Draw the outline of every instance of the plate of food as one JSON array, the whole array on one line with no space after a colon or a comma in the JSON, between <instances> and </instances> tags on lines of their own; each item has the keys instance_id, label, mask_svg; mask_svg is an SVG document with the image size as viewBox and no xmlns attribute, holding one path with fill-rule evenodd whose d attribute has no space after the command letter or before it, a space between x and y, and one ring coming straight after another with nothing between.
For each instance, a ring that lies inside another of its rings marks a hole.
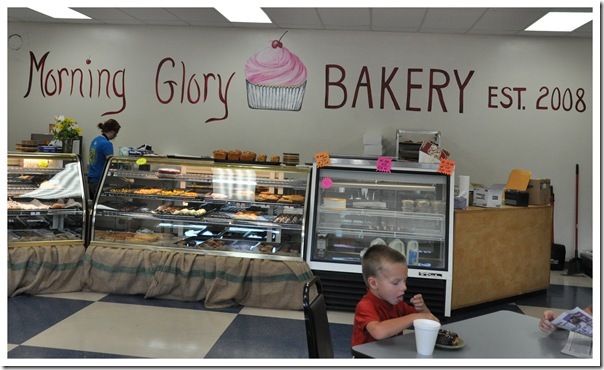
<instances>
[{"instance_id":1,"label":"plate of food","mask_svg":"<svg viewBox=\"0 0 604 370\"><path fill-rule=\"evenodd\" d=\"M435 347L437 348L449 350L454 350L463 348L465 346L465 342L461 339L457 333L444 329L439 329L439 331L436 342Z\"/></svg>"}]
</instances>

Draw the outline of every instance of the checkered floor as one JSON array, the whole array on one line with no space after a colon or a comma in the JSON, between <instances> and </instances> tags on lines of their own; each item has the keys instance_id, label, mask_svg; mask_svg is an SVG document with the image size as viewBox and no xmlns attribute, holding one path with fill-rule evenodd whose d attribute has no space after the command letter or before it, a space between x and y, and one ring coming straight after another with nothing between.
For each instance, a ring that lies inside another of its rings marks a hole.
<instances>
[{"instance_id":1,"label":"checkered floor","mask_svg":"<svg viewBox=\"0 0 604 370\"><path fill-rule=\"evenodd\" d=\"M290 311L237 307L219 310L205 309L203 302L184 302L169 300L145 299L141 296L110 295L93 292L72 293L37 296L19 296L8 299L8 361L11 366L21 364L17 359L58 359L42 361L38 364L45 366L61 359L92 359L95 366L104 365L103 361L140 359L251 359L243 365L253 363L253 359L273 359L308 358L302 311ZM539 317L546 307L559 311L577 306L584 307L592 303L592 279L584 275L568 276L552 271L550 287L546 293L519 299L515 302L456 314L446 321L455 321L502 309L512 310ZM329 319L336 358L351 358L350 341L352 329L353 314L348 312L329 312Z\"/></svg>"}]
</instances>

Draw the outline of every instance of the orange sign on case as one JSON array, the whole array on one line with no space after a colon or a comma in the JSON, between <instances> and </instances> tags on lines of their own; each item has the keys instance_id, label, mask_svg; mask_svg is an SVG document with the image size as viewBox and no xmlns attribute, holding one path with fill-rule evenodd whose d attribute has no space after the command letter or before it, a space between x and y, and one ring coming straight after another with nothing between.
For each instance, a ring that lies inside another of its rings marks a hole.
<instances>
[{"instance_id":1,"label":"orange sign on case","mask_svg":"<svg viewBox=\"0 0 604 370\"><path fill-rule=\"evenodd\" d=\"M329 153L326 151L324 152L316 153L315 156L315 162L318 168L329 166L331 164L330 159Z\"/></svg>"},{"instance_id":2,"label":"orange sign on case","mask_svg":"<svg viewBox=\"0 0 604 370\"><path fill-rule=\"evenodd\" d=\"M438 167L437 172L445 174L451 176L455 168L455 161L445 158L441 158Z\"/></svg>"}]
</instances>

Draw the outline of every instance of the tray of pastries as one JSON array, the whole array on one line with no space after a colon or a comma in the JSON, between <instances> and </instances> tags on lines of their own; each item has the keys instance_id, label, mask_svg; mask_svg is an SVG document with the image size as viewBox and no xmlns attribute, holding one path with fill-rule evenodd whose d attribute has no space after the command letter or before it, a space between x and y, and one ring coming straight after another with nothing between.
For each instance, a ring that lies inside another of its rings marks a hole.
<instances>
[{"instance_id":1,"label":"tray of pastries","mask_svg":"<svg viewBox=\"0 0 604 370\"><path fill-rule=\"evenodd\" d=\"M268 156L265 154L257 154L251 151L243 151L237 149L233 150L217 150L213 151L213 157L215 162L225 162L236 163L253 164L276 165L281 165L280 156Z\"/></svg>"}]
</instances>

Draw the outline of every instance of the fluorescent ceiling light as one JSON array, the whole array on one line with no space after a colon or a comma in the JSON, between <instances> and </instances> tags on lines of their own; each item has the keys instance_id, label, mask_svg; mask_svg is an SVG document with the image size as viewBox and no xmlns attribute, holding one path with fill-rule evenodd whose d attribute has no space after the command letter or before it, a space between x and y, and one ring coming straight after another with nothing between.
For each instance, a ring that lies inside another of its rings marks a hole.
<instances>
[{"instance_id":1,"label":"fluorescent ceiling light","mask_svg":"<svg viewBox=\"0 0 604 370\"><path fill-rule=\"evenodd\" d=\"M592 20L592 13L574 12L550 12L527 28L526 31L530 31L569 32L574 30Z\"/></svg>"},{"instance_id":2,"label":"fluorescent ceiling light","mask_svg":"<svg viewBox=\"0 0 604 370\"><path fill-rule=\"evenodd\" d=\"M230 21L233 22L258 23L272 23L268 16L264 13L260 7L241 4L235 6L231 5L225 5L215 6L214 8Z\"/></svg>"},{"instance_id":3,"label":"fluorescent ceiling light","mask_svg":"<svg viewBox=\"0 0 604 370\"><path fill-rule=\"evenodd\" d=\"M53 18L70 19L90 19L90 17L66 7L60 7L49 5L50 6L42 7L38 6L29 8L35 11L44 14Z\"/></svg>"}]
</instances>

